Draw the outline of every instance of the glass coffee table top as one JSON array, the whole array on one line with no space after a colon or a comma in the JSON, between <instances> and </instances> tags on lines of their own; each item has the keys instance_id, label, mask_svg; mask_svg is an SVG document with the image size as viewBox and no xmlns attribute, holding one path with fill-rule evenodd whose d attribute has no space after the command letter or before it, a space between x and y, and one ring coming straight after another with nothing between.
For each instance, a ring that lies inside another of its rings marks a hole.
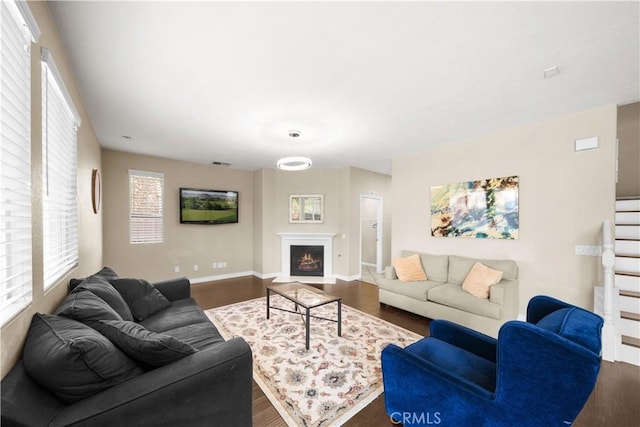
<instances>
[{"instance_id":1,"label":"glass coffee table top","mask_svg":"<svg viewBox=\"0 0 640 427\"><path fill-rule=\"evenodd\" d=\"M342 298L328 294L323 291L308 285L297 283L288 283L269 286L267 288L273 292L301 305L306 308L310 308L340 300Z\"/></svg>"}]
</instances>

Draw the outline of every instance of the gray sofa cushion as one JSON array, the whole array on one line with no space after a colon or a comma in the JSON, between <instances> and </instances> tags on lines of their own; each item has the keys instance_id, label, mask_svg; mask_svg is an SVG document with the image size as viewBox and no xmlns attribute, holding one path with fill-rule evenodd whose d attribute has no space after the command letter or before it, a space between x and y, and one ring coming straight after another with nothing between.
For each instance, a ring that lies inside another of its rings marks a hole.
<instances>
[{"instance_id":1,"label":"gray sofa cushion","mask_svg":"<svg viewBox=\"0 0 640 427\"><path fill-rule=\"evenodd\" d=\"M194 347L174 337L149 331L141 325L134 322L126 321L107 321L102 321L96 322L91 326L105 336L121 350L127 355L144 364L154 367L163 366L180 359L197 351Z\"/></svg>"},{"instance_id":2,"label":"gray sofa cushion","mask_svg":"<svg viewBox=\"0 0 640 427\"><path fill-rule=\"evenodd\" d=\"M101 320L122 320L119 314L108 304L101 298L88 290L80 290L80 291L69 294L55 312L56 315L60 315L69 318L77 320L84 323Z\"/></svg>"},{"instance_id":3,"label":"gray sofa cushion","mask_svg":"<svg viewBox=\"0 0 640 427\"><path fill-rule=\"evenodd\" d=\"M91 292L103 300L120 315L123 320L129 321L133 321L133 316L127 304L120 294L105 278L98 276L91 276L81 282L78 286L73 289L72 293L75 293L84 290Z\"/></svg>"},{"instance_id":4,"label":"gray sofa cushion","mask_svg":"<svg viewBox=\"0 0 640 427\"><path fill-rule=\"evenodd\" d=\"M95 273L90 276L83 278L74 278L70 279L69 286L69 291L73 291L72 290L86 280L92 278L101 278L108 281L108 280L117 279L118 277L117 273L112 269L108 267L103 267L101 270Z\"/></svg>"},{"instance_id":5,"label":"gray sofa cushion","mask_svg":"<svg viewBox=\"0 0 640 427\"><path fill-rule=\"evenodd\" d=\"M175 301L167 308L154 315L147 318L140 322L146 329L155 332L163 332L185 326L205 322L210 322L202 310L198 307L193 298L186 298L181 300Z\"/></svg>"},{"instance_id":6,"label":"gray sofa cushion","mask_svg":"<svg viewBox=\"0 0 640 427\"><path fill-rule=\"evenodd\" d=\"M517 264L511 260L488 260L456 256L450 255L449 259L448 278L447 282L457 285L461 285L475 263L479 262L493 269L499 270L503 272L503 280L516 280L518 272Z\"/></svg>"},{"instance_id":7,"label":"gray sofa cushion","mask_svg":"<svg viewBox=\"0 0 640 427\"><path fill-rule=\"evenodd\" d=\"M163 335L167 335L175 338L199 350L202 350L222 342L224 342L224 340L215 326L209 321L193 324L176 328L163 332Z\"/></svg>"},{"instance_id":8,"label":"gray sofa cushion","mask_svg":"<svg viewBox=\"0 0 640 427\"><path fill-rule=\"evenodd\" d=\"M143 320L164 309L171 306L171 302L146 280L129 278L122 278L109 281L118 292L120 293L132 312L134 318L139 321Z\"/></svg>"},{"instance_id":9,"label":"gray sofa cushion","mask_svg":"<svg viewBox=\"0 0 640 427\"><path fill-rule=\"evenodd\" d=\"M37 382L52 392L62 401L68 404L75 402L142 374L142 370L105 337L91 328L75 320L53 315L34 314L25 343L23 361L26 372Z\"/></svg>"},{"instance_id":10,"label":"gray sofa cushion","mask_svg":"<svg viewBox=\"0 0 640 427\"><path fill-rule=\"evenodd\" d=\"M402 251L402 256L405 257L417 253L420 257L424 271L425 271L428 280L443 283L447 282L449 271L448 273L449 255L434 255L411 251Z\"/></svg>"},{"instance_id":11,"label":"gray sofa cushion","mask_svg":"<svg viewBox=\"0 0 640 427\"><path fill-rule=\"evenodd\" d=\"M427 294L429 290L435 286L441 285L442 283L430 281L421 281L403 282L399 280L379 279L378 284L379 288L383 289L422 301L427 301Z\"/></svg>"},{"instance_id":12,"label":"gray sofa cushion","mask_svg":"<svg viewBox=\"0 0 640 427\"><path fill-rule=\"evenodd\" d=\"M464 291L461 286L448 283L430 289L428 293L428 300L437 303L463 311L472 313L491 318L498 319L502 317L502 306L494 303L489 300L478 298Z\"/></svg>"}]
</instances>

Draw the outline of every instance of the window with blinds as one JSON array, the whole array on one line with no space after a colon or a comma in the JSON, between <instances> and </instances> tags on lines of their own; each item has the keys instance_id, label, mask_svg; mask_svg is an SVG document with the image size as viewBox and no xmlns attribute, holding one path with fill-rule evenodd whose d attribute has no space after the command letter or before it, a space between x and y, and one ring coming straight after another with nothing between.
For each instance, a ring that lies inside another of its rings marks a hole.
<instances>
[{"instance_id":1,"label":"window with blinds","mask_svg":"<svg viewBox=\"0 0 640 427\"><path fill-rule=\"evenodd\" d=\"M78 263L78 217L77 194L77 130L80 123L80 119L51 55L47 48L42 48L42 99L43 205L43 265L45 289L54 284Z\"/></svg>"},{"instance_id":2,"label":"window with blinds","mask_svg":"<svg viewBox=\"0 0 640 427\"><path fill-rule=\"evenodd\" d=\"M31 88L30 43L38 39L40 32L26 4L19 5L11 1L0 1L1 45L2 59L0 66L1 101L0 106L0 324L4 324L29 304L32 300L32 237L31 214Z\"/></svg>"},{"instance_id":3,"label":"window with blinds","mask_svg":"<svg viewBox=\"0 0 640 427\"><path fill-rule=\"evenodd\" d=\"M130 219L130 244L136 244L163 243L163 198L164 174L153 172L134 170L129 170Z\"/></svg>"}]
</instances>

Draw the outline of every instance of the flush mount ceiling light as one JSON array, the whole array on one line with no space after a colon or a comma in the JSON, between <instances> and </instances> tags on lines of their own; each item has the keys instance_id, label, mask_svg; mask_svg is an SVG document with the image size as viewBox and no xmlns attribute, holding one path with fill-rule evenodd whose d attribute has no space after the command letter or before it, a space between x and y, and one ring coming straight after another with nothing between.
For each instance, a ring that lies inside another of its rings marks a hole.
<instances>
[{"instance_id":1,"label":"flush mount ceiling light","mask_svg":"<svg viewBox=\"0 0 640 427\"><path fill-rule=\"evenodd\" d=\"M282 170L289 171L299 171L307 169L312 166L312 160L306 157L297 156L288 157L282 158L277 161L277 168Z\"/></svg>"},{"instance_id":2,"label":"flush mount ceiling light","mask_svg":"<svg viewBox=\"0 0 640 427\"><path fill-rule=\"evenodd\" d=\"M290 171L299 171L309 169L312 165L312 160L309 158L301 156L291 156L282 158L277 161L277 168L281 170ZM301 136L301 132L297 130L288 130L288 136L292 138L297 138Z\"/></svg>"}]
</instances>

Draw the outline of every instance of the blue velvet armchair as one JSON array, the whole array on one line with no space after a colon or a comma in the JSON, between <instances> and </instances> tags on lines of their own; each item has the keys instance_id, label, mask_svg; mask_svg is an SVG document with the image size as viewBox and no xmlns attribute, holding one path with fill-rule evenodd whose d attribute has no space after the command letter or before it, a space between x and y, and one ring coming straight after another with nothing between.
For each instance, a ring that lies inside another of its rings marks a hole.
<instances>
[{"instance_id":1,"label":"blue velvet armchair","mask_svg":"<svg viewBox=\"0 0 640 427\"><path fill-rule=\"evenodd\" d=\"M570 426L585 404L595 385L600 366L602 318L593 313L547 296L537 296L530 300L527 310L527 321L509 321L502 326L496 339L444 320L431 321L429 336L403 349L393 344L382 350L382 366L386 411L393 420L406 426L432 425L449 426Z\"/></svg>"}]
</instances>

